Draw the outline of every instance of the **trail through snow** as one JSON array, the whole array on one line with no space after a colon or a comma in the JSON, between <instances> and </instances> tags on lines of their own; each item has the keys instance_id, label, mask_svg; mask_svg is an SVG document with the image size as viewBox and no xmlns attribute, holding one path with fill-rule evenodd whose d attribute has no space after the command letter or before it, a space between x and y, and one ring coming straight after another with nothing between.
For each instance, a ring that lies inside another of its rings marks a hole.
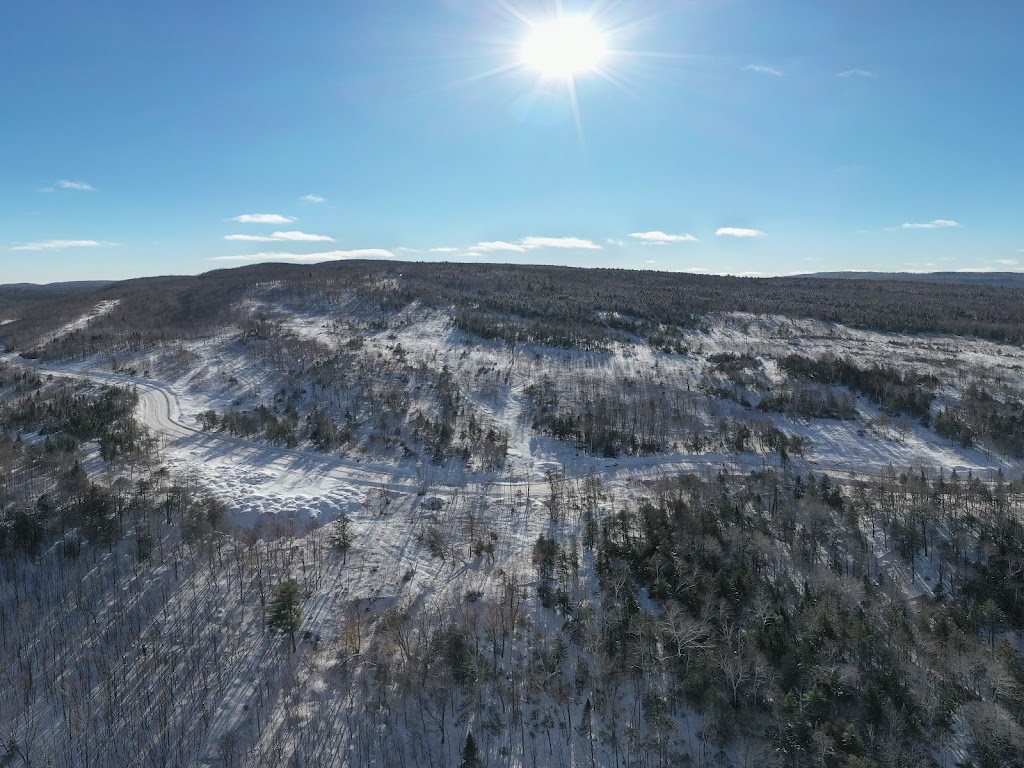
<instances>
[{"instance_id":1,"label":"trail through snow","mask_svg":"<svg viewBox=\"0 0 1024 768\"><path fill-rule=\"evenodd\" d=\"M52 337L58 339L69 334L87 327L91 321L108 313L114 309L121 303L120 299L101 301L89 312L73 322L67 324L55 331Z\"/></svg>"}]
</instances>

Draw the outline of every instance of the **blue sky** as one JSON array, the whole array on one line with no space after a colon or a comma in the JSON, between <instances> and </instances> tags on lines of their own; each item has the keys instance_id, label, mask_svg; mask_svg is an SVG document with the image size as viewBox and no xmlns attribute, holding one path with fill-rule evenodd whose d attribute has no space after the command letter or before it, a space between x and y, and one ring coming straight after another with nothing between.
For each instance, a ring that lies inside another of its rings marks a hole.
<instances>
[{"instance_id":1,"label":"blue sky","mask_svg":"<svg viewBox=\"0 0 1024 768\"><path fill-rule=\"evenodd\" d=\"M156 3L133 0L10 0L0 14L0 284L196 272L266 259L298 261L366 256L459 261L477 260L762 274L850 269L889 270L1024 269L1024 44L1024 3L948 0L719 0L562 3L563 16L588 15L609 49L596 71L575 77L576 113L566 80L546 78L520 61L531 27L560 13L553 2L506 0L315 0L289 5L264 0Z\"/></svg>"}]
</instances>

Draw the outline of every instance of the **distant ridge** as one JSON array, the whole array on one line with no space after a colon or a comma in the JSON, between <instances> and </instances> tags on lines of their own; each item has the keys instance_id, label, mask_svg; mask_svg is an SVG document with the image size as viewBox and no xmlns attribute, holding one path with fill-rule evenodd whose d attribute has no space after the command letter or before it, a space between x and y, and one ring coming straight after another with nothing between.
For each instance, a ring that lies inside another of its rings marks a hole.
<instances>
[{"instance_id":1,"label":"distant ridge","mask_svg":"<svg viewBox=\"0 0 1024 768\"><path fill-rule=\"evenodd\" d=\"M659 349L678 350L678 328L700 327L709 313L729 312L811 319L886 332L971 335L1004 342L1024 343L1024 276L1013 273L934 273L929 275L874 273L853 273L764 279L541 265L471 264L354 260L311 265L263 264L216 270L200 275L139 278L113 283L94 290L71 290L63 295L34 289L0 288L0 348L58 360L200 337L240 324L239 305L253 290L270 291L280 301L348 301L355 297L381 312L392 312L416 302L450 313L456 328L480 338L572 348L601 349L623 333L650 339ZM55 331L88 315L102 302L117 301L118 311L94 317L84 330L54 338ZM20 302L5 301L4 291L22 291Z\"/></svg>"},{"instance_id":2,"label":"distant ridge","mask_svg":"<svg viewBox=\"0 0 1024 768\"><path fill-rule=\"evenodd\" d=\"M917 282L945 284L976 285L1016 288L1024 288L1024 272L933 272L927 273L838 271L840 272L820 272L801 275L796 277L823 279L842 279L880 281Z\"/></svg>"},{"instance_id":3,"label":"distant ridge","mask_svg":"<svg viewBox=\"0 0 1024 768\"><path fill-rule=\"evenodd\" d=\"M111 284L116 281L106 280L95 280L93 281L67 281L42 284L36 283L18 283L0 284L0 290L13 289L32 291L76 292L77 291L97 289Z\"/></svg>"},{"instance_id":4,"label":"distant ridge","mask_svg":"<svg viewBox=\"0 0 1024 768\"><path fill-rule=\"evenodd\" d=\"M50 297L66 296L99 290L113 284L114 281L106 280L99 280L95 281L70 281L45 284L25 283L0 284L0 303L10 302L15 303L22 301L36 301Z\"/></svg>"}]
</instances>

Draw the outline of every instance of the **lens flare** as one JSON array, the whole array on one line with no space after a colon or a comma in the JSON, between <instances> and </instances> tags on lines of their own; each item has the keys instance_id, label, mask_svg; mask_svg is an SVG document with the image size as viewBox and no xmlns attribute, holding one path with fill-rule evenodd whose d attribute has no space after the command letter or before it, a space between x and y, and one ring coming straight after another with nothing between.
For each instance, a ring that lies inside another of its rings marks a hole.
<instances>
[{"instance_id":1,"label":"lens flare","mask_svg":"<svg viewBox=\"0 0 1024 768\"><path fill-rule=\"evenodd\" d=\"M597 71L606 53L605 37L588 16L563 16L553 20L533 25L530 33L522 48L522 64L537 71L546 78L571 80L577 76Z\"/></svg>"}]
</instances>

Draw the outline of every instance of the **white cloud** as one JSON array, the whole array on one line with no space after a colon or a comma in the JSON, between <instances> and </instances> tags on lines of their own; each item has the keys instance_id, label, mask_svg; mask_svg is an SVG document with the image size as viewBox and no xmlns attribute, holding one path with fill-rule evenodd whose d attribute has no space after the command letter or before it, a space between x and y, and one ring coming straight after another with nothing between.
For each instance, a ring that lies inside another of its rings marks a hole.
<instances>
[{"instance_id":1,"label":"white cloud","mask_svg":"<svg viewBox=\"0 0 1024 768\"><path fill-rule=\"evenodd\" d=\"M354 250L340 250L306 254L272 252L247 255L212 257L216 261L279 261L310 262L333 261L367 258L394 258L394 254L390 251L382 249L356 249Z\"/></svg>"},{"instance_id":2,"label":"white cloud","mask_svg":"<svg viewBox=\"0 0 1024 768\"><path fill-rule=\"evenodd\" d=\"M431 248L430 251L432 253L459 253L460 249L452 247L437 247L435 248Z\"/></svg>"},{"instance_id":3,"label":"white cloud","mask_svg":"<svg viewBox=\"0 0 1024 768\"><path fill-rule=\"evenodd\" d=\"M311 234L299 231L280 231L273 233L273 236L279 240L292 241L317 242L334 242L334 239L328 236L322 235Z\"/></svg>"},{"instance_id":4,"label":"white cloud","mask_svg":"<svg viewBox=\"0 0 1024 768\"><path fill-rule=\"evenodd\" d=\"M494 241L482 242L468 248L468 251L478 253L483 252L506 251L520 253L542 248L600 250L601 246L588 239L569 237L544 237L531 236L521 239L517 244L504 241Z\"/></svg>"},{"instance_id":5,"label":"white cloud","mask_svg":"<svg viewBox=\"0 0 1024 768\"><path fill-rule=\"evenodd\" d=\"M538 248L553 248L574 249L601 250L600 246L590 240L571 237L554 238L548 237L526 237L521 242L523 247L530 250Z\"/></svg>"},{"instance_id":6,"label":"white cloud","mask_svg":"<svg viewBox=\"0 0 1024 768\"><path fill-rule=\"evenodd\" d=\"M481 242L467 249L472 252L512 251L513 252L524 252L527 250L524 246L503 241L491 241L487 242Z\"/></svg>"},{"instance_id":7,"label":"white cloud","mask_svg":"<svg viewBox=\"0 0 1024 768\"><path fill-rule=\"evenodd\" d=\"M785 74L782 71L770 66L752 64L744 67L744 71L750 71L769 75L777 77L781 77Z\"/></svg>"},{"instance_id":8,"label":"white cloud","mask_svg":"<svg viewBox=\"0 0 1024 768\"><path fill-rule=\"evenodd\" d=\"M728 227L724 227L716 230L715 234L718 236L727 236L741 238L759 238L768 237L765 232L755 229Z\"/></svg>"},{"instance_id":9,"label":"white cloud","mask_svg":"<svg viewBox=\"0 0 1024 768\"><path fill-rule=\"evenodd\" d=\"M1016 266L1019 264L1019 260L1015 259L1002 259L998 260L995 260L991 263L1003 266Z\"/></svg>"},{"instance_id":10,"label":"white cloud","mask_svg":"<svg viewBox=\"0 0 1024 768\"><path fill-rule=\"evenodd\" d=\"M396 247L394 250L399 253L404 253L413 254L422 253L422 250L409 247Z\"/></svg>"},{"instance_id":11,"label":"white cloud","mask_svg":"<svg viewBox=\"0 0 1024 768\"><path fill-rule=\"evenodd\" d=\"M845 78L876 78L878 74L872 71L857 68L846 70L838 73L836 77Z\"/></svg>"},{"instance_id":12,"label":"white cloud","mask_svg":"<svg viewBox=\"0 0 1024 768\"><path fill-rule=\"evenodd\" d=\"M60 180L56 183L60 188L81 191L95 191L94 187L88 183L65 180Z\"/></svg>"},{"instance_id":13,"label":"white cloud","mask_svg":"<svg viewBox=\"0 0 1024 768\"><path fill-rule=\"evenodd\" d=\"M229 220L239 223L276 224L294 223L298 219L277 214L244 214L235 217Z\"/></svg>"},{"instance_id":14,"label":"white cloud","mask_svg":"<svg viewBox=\"0 0 1024 768\"><path fill-rule=\"evenodd\" d=\"M958 222L951 220L938 219L925 223L903 223L898 229L928 229L951 228L957 228L961 226Z\"/></svg>"},{"instance_id":15,"label":"white cloud","mask_svg":"<svg viewBox=\"0 0 1024 768\"><path fill-rule=\"evenodd\" d=\"M27 243L11 247L11 250L24 251L61 250L61 249L79 247L107 247L119 245L117 243L89 240L51 240L47 241Z\"/></svg>"},{"instance_id":16,"label":"white cloud","mask_svg":"<svg viewBox=\"0 0 1024 768\"><path fill-rule=\"evenodd\" d=\"M696 242L697 238L690 234L669 234L659 231L631 233L629 236L647 243L656 244L663 244L675 242Z\"/></svg>"},{"instance_id":17,"label":"white cloud","mask_svg":"<svg viewBox=\"0 0 1024 768\"><path fill-rule=\"evenodd\" d=\"M626 242L620 239L614 238L608 238L606 242L610 245L617 246L626 246L627 244Z\"/></svg>"},{"instance_id":18,"label":"white cloud","mask_svg":"<svg viewBox=\"0 0 1024 768\"><path fill-rule=\"evenodd\" d=\"M335 242L330 236L311 234L299 231L280 231L268 236L257 235L239 234L227 235L224 239L230 241L263 242L297 241L302 242Z\"/></svg>"},{"instance_id":19,"label":"white cloud","mask_svg":"<svg viewBox=\"0 0 1024 768\"><path fill-rule=\"evenodd\" d=\"M314 194L309 194L300 198L300 201L308 203L318 204L325 203L326 199L320 195Z\"/></svg>"}]
</instances>

